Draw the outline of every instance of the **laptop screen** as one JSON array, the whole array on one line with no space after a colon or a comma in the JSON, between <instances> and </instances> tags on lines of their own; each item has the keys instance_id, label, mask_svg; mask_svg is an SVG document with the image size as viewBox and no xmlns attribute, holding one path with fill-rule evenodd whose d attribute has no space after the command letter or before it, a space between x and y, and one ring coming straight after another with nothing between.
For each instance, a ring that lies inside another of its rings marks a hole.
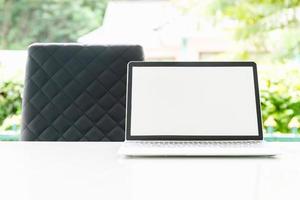
<instances>
[{"instance_id":1,"label":"laptop screen","mask_svg":"<svg viewBox=\"0 0 300 200\"><path fill-rule=\"evenodd\" d=\"M252 66L162 66L134 66L134 63L131 70L130 112L130 123L126 125L129 126L130 136L153 136L152 139L156 136L207 136L211 137L216 136L259 136L259 128L258 111L255 86L255 80Z\"/></svg>"}]
</instances>

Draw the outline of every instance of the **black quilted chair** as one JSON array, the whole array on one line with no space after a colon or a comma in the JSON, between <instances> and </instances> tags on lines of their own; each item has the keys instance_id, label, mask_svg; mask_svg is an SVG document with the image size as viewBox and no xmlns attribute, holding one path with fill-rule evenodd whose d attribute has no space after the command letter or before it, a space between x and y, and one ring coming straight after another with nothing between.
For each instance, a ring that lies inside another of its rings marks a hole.
<instances>
[{"instance_id":1,"label":"black quilted chair","mask_svg":"<svg viewBox=\"0 0 300 200\"><path fill-rule=\"evenodd\" d=\"M32 44L28 50L28 57L23 101L22 126L21 138L25 141L124 141L126 74L127 64L130 61L138 61L143 60L143 49L139 46L108 46L92 45L70 44Z\"/></svg>"}]
</instances>

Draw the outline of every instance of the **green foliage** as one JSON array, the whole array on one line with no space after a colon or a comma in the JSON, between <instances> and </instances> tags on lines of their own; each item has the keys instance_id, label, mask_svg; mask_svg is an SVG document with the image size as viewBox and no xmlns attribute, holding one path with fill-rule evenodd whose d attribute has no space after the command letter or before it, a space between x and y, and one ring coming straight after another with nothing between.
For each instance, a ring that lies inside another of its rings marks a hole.
<instances>
[{"instance_id":1,"label":"green foliage","mask_svg":"<svg viewBox=\"0 0 300 200\"><path fill-rule=\"evenodd\" d=\"M263 122L270 116L274 118L276 122L275 131L285 133L289 133L290 131L288 127L288 124L293 117L298 117L300 120L300 92L299 94L300 86L300 73L299 69L295 68L290 68L284 69L279 67L271 69L261 72L260 87L260 91L262 110Z\"/></svg>"},{"instance_id":2,"label":"green foliage","mask_svg":"<svg viewBox=\"0 0 300 200\"><path fill-rule=\"evenodd\" d=\"M300 52L300 0L215 0L210 7L210 13L217 21L221 21L230 19L236 22L235 32L236 34L236 40L245 41L251 45L247 45L255 48L260 51L271 51L274 58L282 62L290 59L299 58Z\"/></svg>"},{"instance_id":3,"label":"green foliage","mask_svg":"<svg viewBox=\"0 0 300 200\"><path fill-rule=\"evenodd\" d=\"M275 60L283 62L292 59L299 59L300 53L300 0L216 0L211 6L210 11L217 21L221 21L230 19L236 22L234 29L237 41L242 41L257 52L270 52L271 60ZM300 119L300 73L298 68L280 67L269 69L261 72L261 100L263 121L266 121L270 116L274 118L276 122L275 131L285 133L291 132L288 125L293 117ZM245 48L240 51L239 58L246 59L250 58L249 49Z\"/></svg>"},{"instance_id":4,"label":"green foliage","mask_svg":"<svg viewBox=\"0 0 300 200\"><path fill-rule=\"evenodd\" d=\"M30 44L34 42L74 42L81 36L100 26L101 25L107 2L107 0L45 0L0 0L0 49L25 49Z\"/></svg>"},{"instance_id":5,"label":"green foliage","mask_svg":"<svg viewBox=\"0 0 300 200\"><path fill-rule=\"evenodd\" d=\"M21 95L22 85L18 83L10 82L5 82L1 83L0 81L0 127L6 118L11 116L20 114L21 112Z\"/></svg>"},{"instance_id":6,"label":"green foliage","mask_svg":"<svg viewBox=\"0 0 300 200\"><path fill-rule=\"evenodd\" d=\"M278 67L274 68L273 68L259 71L260 77L260 91L263 121L266 121L269 116L273 116L276 121L275 132L288 133L290 132L288 124L293 117L298 117L300 121L300 92L299 94L300 86L300 70L296 68L284 69ZM0 126L2 125L4 120L16 115L20 115L21 111L21 95L22 85L17 83L11 82L0 83ZM17 124L18 128L21 125Z\"/></svg>"}]
</instances>

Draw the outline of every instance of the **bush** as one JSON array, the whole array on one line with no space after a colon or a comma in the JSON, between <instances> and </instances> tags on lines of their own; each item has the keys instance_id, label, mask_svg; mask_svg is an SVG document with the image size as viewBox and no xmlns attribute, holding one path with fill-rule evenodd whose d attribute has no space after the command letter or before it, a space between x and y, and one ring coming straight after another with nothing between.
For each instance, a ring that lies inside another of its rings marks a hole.
<instances>
[{"instance_id":1,"label":"bush","mask_svg":"<svg viewBox=\"0 0 300 200\"><path fill-rule=\"evenodd\" d=\"M20 115L21 113L21 98L22 84L17 83L9 81L0 83L0 126L2 125L5 119L14 115Z\"/></svg>"},{"instance_id":2,"label":"bush","mask_svg":"<svg viewBox=\"0 0 300 200\"><path fill-rule=\"evenodd\" d=\"M287 133L291 132L288 125L293 117L300 119L300 69L282 66L266 70L262 70L259 74L261 75L260 80L260 91L263 121L265 122L270 116L274 118L276 122L275 129L276 132Z\"/></svg>"}]
</instances>

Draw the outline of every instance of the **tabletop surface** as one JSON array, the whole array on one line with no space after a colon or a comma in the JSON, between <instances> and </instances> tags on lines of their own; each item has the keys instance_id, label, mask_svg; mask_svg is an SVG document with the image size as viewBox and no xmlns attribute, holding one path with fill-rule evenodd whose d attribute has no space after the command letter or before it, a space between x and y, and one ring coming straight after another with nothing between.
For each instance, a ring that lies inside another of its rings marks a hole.
<instances>
[{"instance_id":1,"label":"tabletop surface","mask_svg":"<svg viewBox=\"0 0 300 200\"><path fill-rule=\"evenodd\" d=\"M273 143L282 150L282 154L274 158L178 158L130 158L121 156L117 154L120 143L114 142L72 142L1 142L0 147L0 199L7 200L13 199L40 200L53 200L64 199L77 200L111 199L118 200L134 199L138 200L145 199L153 200L162 199L202 199L206 200L213 199L220 200L224 199L233 200L259 200L300 199L300 143Z\"/></svg>"}]
</instances>

